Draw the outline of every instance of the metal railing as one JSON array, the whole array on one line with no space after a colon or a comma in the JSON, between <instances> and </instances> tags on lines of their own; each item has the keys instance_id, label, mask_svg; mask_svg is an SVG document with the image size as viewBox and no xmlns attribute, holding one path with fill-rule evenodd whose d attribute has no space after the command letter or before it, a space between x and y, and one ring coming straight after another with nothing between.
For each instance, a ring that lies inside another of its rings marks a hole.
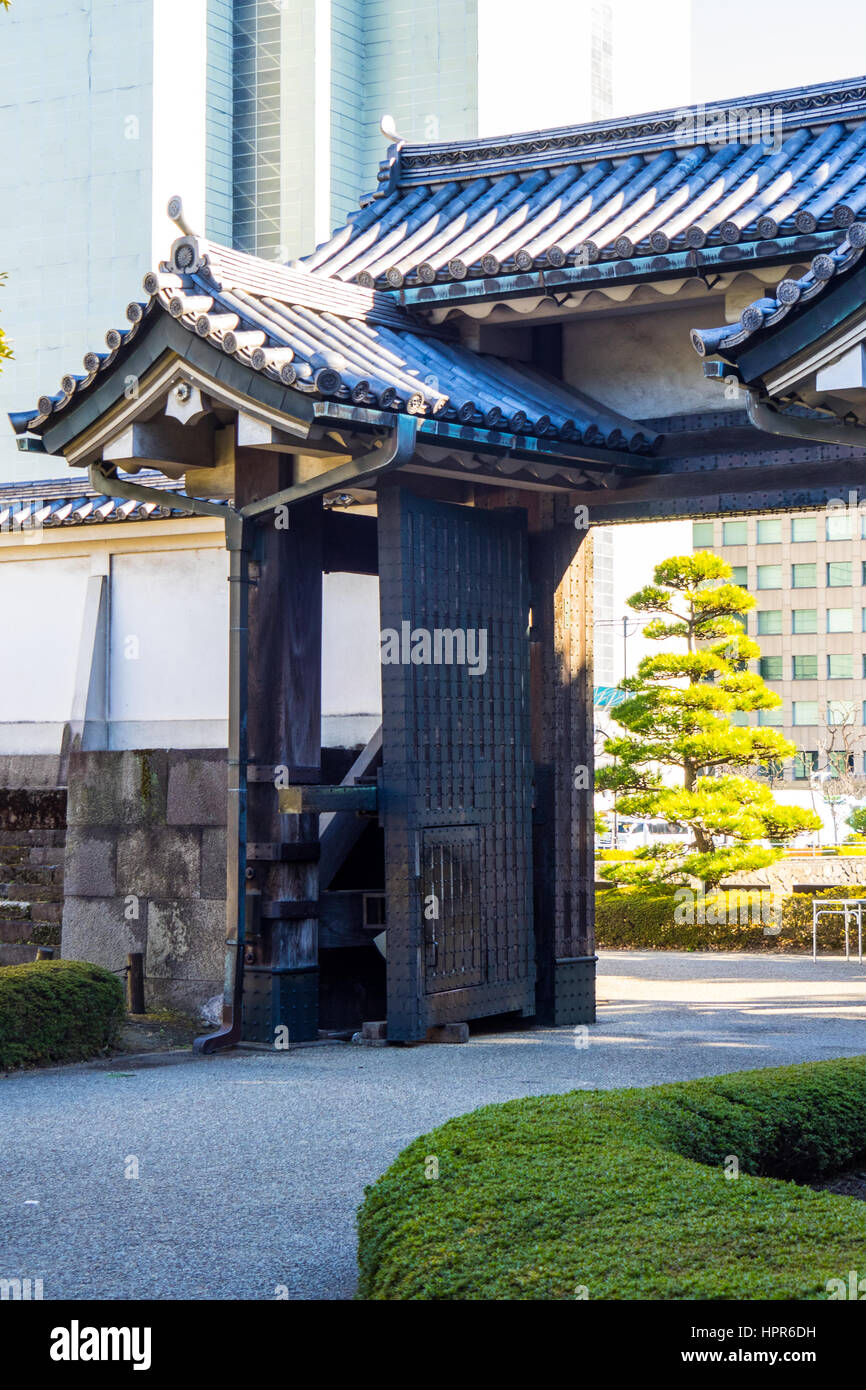
<instances>
[{"instance_id":1,"label":"metal railing","mask_svg":"<svg viewBox=\"0 0 866 1390\"><path fill-rule=\"evenodd\" d=\"M850 928L856 921L858 938L858 962L862 965L863 955L863 912L866 907L866 899L813 899L812 914L813 960L817 960L817 941L818 921L820 917L842 914L844 923L846 960L850 960Z\"/></svg>"}]
</instances>

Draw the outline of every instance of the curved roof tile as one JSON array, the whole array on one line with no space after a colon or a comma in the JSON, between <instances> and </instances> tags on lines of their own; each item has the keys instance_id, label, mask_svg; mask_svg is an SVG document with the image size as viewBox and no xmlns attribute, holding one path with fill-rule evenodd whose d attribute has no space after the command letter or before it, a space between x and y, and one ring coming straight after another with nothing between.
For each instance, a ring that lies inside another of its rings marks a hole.
<instances>
[{"instance_id":1,"label":"curved roof tile","mask_svg":"<svg viewBox=\"0 0 866 1390\"><path fill-rule=\"evenodd\" d=\"M806 274L797 279L783 279L777 287L775 295L759 297L747 306L736 323L705 329L691 329L691 340L695 351L702 357L718 354L723 357L736 353L760 330L774 326L799 307L812 301L838 275L848 270L860 260L866 247L866 223L855 223L850 226L842 243L827 254L816 256Z\"/></svg>"},{"instance_id":2,"label":"curved roof tile","mask_svg":"<svg viewBox=\"0 0 866 1390\"><path fill-rule=\"evenodd\" d=\"M619 261L718 244L731 245L848 226L866 202L866 80L858 79L681 110L497 139L424 146L393 145L380 171L381 188L354 218L302 262L310 271L383 291L598 260Z\"/></svg>"},{"instance_id":3,"label":"curved roof tile","mask_svg":"<svg viewBox=\"0 0 866 1390\"><path fill-rule=\"evenodd\" d=\"M40 397L36 411L13 417L16 431L41 433L49 420L94 383L155 313L166 312L187 330L256 371L298 391L323 399L391 412L404 412L547 441L570 441L640 454L651 452L660 437L560 382L506 359L480 354L422 323L384 294L264 261L186 235L173 244L172 261L144 278L148 300L128 306L129 329L109 331L107 354L87 353L84 374L64 376L60 393Z\"/></svg>"}]
</instances>

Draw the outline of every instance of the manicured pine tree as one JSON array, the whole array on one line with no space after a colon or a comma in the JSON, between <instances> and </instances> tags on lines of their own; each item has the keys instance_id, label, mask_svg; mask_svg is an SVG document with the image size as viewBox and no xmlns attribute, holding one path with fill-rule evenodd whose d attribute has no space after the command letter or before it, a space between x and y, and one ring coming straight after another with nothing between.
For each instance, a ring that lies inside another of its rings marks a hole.
<instances>
[{"instance_id":1,"label":"manicured pine tree","mask_svg":"<svg viewBox=\"0 0 866 1390\"><path fill-rule=\"evenodd\" d=\"M629 697L612 711L612 718L626 733L605 740L604 749L613 761L597 770L596 787L617 793L617 812L637 816L657 816L684 826L693 837L690 844L648 846L636 852L635 860L601 870L621 883L696 878L711 887L733 872L771 865L783 852L759 841L786 841L806 830L820 828L820 819L811 812L777 803L768 787L743 772L794 757L797 748L776 729L731 724L733 713L776 708L782 701L748 665L760 656L760 647L746 635L741 616L754 607L754 599L743 589L730 583L732 568L714 553L670 557L655 568L654 581L627 600L632 610L652 615L643 635L657 642L674 641L686 651L668 651L642 659L635 675L621 682ZM665 785L664 770L674 771L677 785Z\"/></svg>"}]
</instances>

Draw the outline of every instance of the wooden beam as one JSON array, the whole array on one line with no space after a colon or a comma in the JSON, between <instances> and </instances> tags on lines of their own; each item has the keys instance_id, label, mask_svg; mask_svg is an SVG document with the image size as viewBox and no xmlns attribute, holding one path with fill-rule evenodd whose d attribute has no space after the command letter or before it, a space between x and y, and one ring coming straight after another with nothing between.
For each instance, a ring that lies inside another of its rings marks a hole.
<instances>
[{"instance_id":1,"label":"wooden beam","mask_svg":"<svg viewBox=\"0 0 866 1390\"><path fill-rule=\"evenodd\" d=\"M327 889L339 869L365 829L367 823L363 817L355 813L338 811L322 817L320 824L321 854L320 865L320 885ZM382 750L382 728L381 723L343 779L343 787L353 787L359 778L369 776L381 766Z\"/></svg>"},{"instance_id":2,"label":"wooden beam","mask_svg":"<svg viewBox=\"0 0 866 1390\"><path fill-rule=\"evenodd\" d=\"M126 468L154 467L172 476L178 476L190 468L200 468L214 465L213 423L206 417L197 425L184 426L174 419L163 415L152 420L132 423L104 444L101 452L102 462Z\"/></svg>"},{"instance_id":3,"label":"wooden beam","mask_svg":"<svg viewBox=\"0 0 866 1390\"><path fill-rule=\"evenodd\" d=\"M306 813L349 812L375 813L378 805L378 788L373 785L320 786L301 785L283 787L278 790L278 805L281 813L297 815Z\"/></svg>"},{"instance_id":4,"label":"wooden beam","mask_svg":"<svg viewBox=\"0 0 866 1390\"><path fill-rule=\"evenodd\" d=\"M591 1003L572 1009L561 997L562 979L573 969L572 962L593 957L594 949L592 581L592 537L588 531L575 529L571 509L558 498L540 498L530 514L530 568L532 591L531 671L532 751L535 770L534 858L534 912L538 971L538 1017L551 1023L590 1022L595 1018Z\"/></svg>"},{"instance_id":5,"label":"wooden beam","mask_svg":"<svg viewBox=\"0 0 866 1390\"><path fill-rule=\"evenodd\" d=\"M248 714L250 763L258 766L320 768L321 755L322 510L319 499L299 506L290 529L279 529L266 514L256 529L253 554L257 572L250 594ZM261 894L262 935L254 948L255 964L294 968L314 967L318 959L318 928L315 914L297 918L269 917L268 903L313 903L319 898L317 860L280 858L254 864L254 886ZM248 790L248 840L253 843L310 845L318 840L318 814L281 812L272 780L250 782ZM238 450L236 505L249 505L292 484L292 459L263 452Z\"/></svg>"}]
</instances>

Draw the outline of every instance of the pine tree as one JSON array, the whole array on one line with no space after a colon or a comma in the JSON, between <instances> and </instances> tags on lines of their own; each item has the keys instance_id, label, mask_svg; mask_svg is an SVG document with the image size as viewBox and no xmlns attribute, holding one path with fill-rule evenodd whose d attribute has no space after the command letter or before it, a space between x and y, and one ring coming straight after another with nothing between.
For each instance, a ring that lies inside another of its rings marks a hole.
<instances>
[{"instance_id":1,"label":"pine tree","mask_svg":"<svg viewBox=\"0 0 866 1390\"><path fill-rule=\"evenodd\" d=\"M806 830L820 828L820 819L811 812L777 803L768 787L742 772L793 758L797 749L777 729L732 725L732 714L779 707L781 700L748 665L760 656L760 647L746 635L742 615L755 606L753 597L731 582L732 568L717 555L703 552L668 559L655 567L654 581L627 600L634 611L654 615L643 630L650 640L684 642L686 650L666 652L640 660L636 675L621 682L629 697L612 711L612 719L627 733L605 740L604 750L614 761L596 772L596 787L616 792L618 813L658 817L683 825L693 837L690 845L650 846L638 851L634 861L601 870L606 876L629 882L694 877L711 886L737 870L765 867L779 858L782 852L759 841L786 841ZM664 785L663 771L675 770L677 785Z\"/></svg>"}]
</instances>

